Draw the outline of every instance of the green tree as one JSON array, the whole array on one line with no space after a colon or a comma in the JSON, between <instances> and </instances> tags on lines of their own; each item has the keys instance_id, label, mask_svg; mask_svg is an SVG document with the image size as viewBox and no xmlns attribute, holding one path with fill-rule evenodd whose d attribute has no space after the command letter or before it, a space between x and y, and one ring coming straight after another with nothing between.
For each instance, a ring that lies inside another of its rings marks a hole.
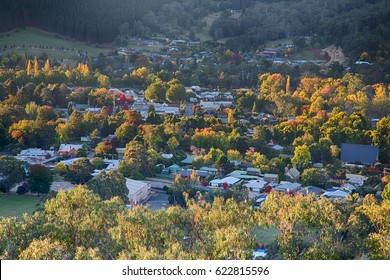
<instances>
[{"instance_id":1,"label":"green tree","mask_svg":"<svg viewBox=\"0 0 390 280\"><path fill-rule=\"evenodd\" d=\"M174 84L170 86L166 93L166 98L169 102L174 103L179 103L188 99L187 94L183 85L179 84Z\"/></svg>"},{"instance_id":2,"label":"green tree","mask_svg":"<svg viewBox=\"0 0 390 280\"><path fill-rule=\"evenodd\" d=\"M3 192L7 192L17 184L23 180L25 173L22 162L12 157L5 156L1 156L0 159L0 191Z\"/></svg>"},{"instance_id":3,"label":"green tree","mask_svg":"<svg viewBox=\"0 0 390 280\"><path fill-rule=\"evenodd\" d=\"M301 145L303 146L297 146L294 151L294 156L291 161L292 161L292 163L297 165L298 168L303 168L309 166L311 163L311 154L309 149L310 148L305 145Z\"/></svg>"},{"instance_id":4,"label":"green tree","mask_svg":"<svg viewBox=\"0 0 390 280\"><path fill-rule=\"evenodd\" d=\"M50 170L46 167L42 165L36 164L30 166L29 174L28 179L28 183L30 187L31 192L35 192L38 193L38 197L41 194L45 194L49 192L50 190L51 185L53 181L53 177Z\"/></svg>"},{"instance_id":5,"label":"green tree","mask_svg":"<svg viewBox=\"0 0 390 280\"><path fill-rule=\"evenodd\" d=\"M157 81L149 85L145 92L145 99L149 100L150 101L160 102L161 103L165 101L166 100L166 96L165 96L167 91L166 87L161 81Z\"/></svg>"},{"instance_id":6,"label":"green tree","mask_svg":"<svg viewBox=\"0 0 390 280\"><path fill-rule=\"evenodd\" d=\"M325 187L325 184L328 182L329 178L325 169L315 168L309 168L304 170L301 176L302 181L306 186L310 186Z\"/></svg>"},{"instance_id":7,"label":"green tree","mask_svg":"<svg viewBox=\"0 0 390 280\"><path fill-rule=\"evenodd\" d=\"M93 178L86 183L87 188L93 191L94 193L99 195L102 200L108 200L116 196L120 197L124 202L127 202L128 198L127 196L129 191L126 185L126 180L123 175L116 170L111 170L107 172L103 171Z\"/></svg>"},{"instance_id":8,"label":"green tree","mask_svg":"<svg viewBox=\"0 0 390 280\"><path fill-rule=\"evenodd\" d=\"M80 158L78 159L68 166L68 169L66 174L66 178L72 182L75 183L81 184L85 183L90 179L92 178L93 167L89 159L85 158Z\"/></svg>"}]
</instances>

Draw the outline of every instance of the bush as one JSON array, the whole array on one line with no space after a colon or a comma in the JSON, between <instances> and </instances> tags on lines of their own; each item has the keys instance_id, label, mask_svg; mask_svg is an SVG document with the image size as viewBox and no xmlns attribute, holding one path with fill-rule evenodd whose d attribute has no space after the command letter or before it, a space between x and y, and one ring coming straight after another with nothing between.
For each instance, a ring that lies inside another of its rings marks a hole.
<instances>
[{"instance_id":1,"label":"bush","mask_svg":"<svg viewBox=\"0 0 390 280\"><path fill-rule=\"evenodd\" d=\"M20 195L22 195L28 192L29 192L29 186L25 181L23 184L18 187L16 193Z\"/></svg>"}]
</instances>

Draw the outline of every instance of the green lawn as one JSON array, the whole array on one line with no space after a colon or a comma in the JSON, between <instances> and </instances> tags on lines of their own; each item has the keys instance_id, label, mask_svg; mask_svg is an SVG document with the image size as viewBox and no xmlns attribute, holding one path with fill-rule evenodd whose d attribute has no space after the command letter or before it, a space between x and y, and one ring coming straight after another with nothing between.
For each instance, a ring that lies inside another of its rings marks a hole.
<instances>
[{"instance_id":1,"label":"green lawn","mask_svg":"<svg viewBox=\"0 0 390 280\"><path fill-rule=\"evenodd\" d=\"M211 39L213 38L209 35L209 31L214 21L218 19L220 17L221 13L221 12L217 13L212 13L204 17L203 19L206 23L206 26L199 31L200 32L195 32L195 36L199 38L200 38L201 41L206 41Z\"/></svg>"},{"instance_id":2,"label":"green lawn","mask_svg":"<svg viewBox=\"0 0 390 280\"><path fill-rule=\"evenodd\" d=\"M16 48L7 51L4 53L11 53L13 52L18 54L23 53L26 51L28 55L41 55L43 51L51 58L64 59L75 58L77 55L76 51L81 50L83 53L88 52L88 54L95 57L102 53L107 54L110 50L109 48L92 44L88 44L84 42L80 42L73 39L67 38L61 35L47 32L33 28L28 28L24 29L18 29L0 34L0 54L2 54L5 44L8 48L16 44ZM43 46L43 48L39 48L39 46ZM63 50L59 48L64 48Z\"/></svg>"},{"instance_id":3,"label":"green lawn","mask_svg":"<svg viewBox=\"0 0 390 280\"><path fill-rule=\"evenodd\" d=\"M253 232L255 235L255 241L259 243L260 244L268 245L274 242L279 234L279 230L273 227L268 228L262 227L259 226L254 229Z\"/></svg>"},{"instance_id":4,"label":"green lawn","mask_svg":"<svg viewBox=\"0 0 390 280\"><path fill-rule=\"evenodd\" d=\"M15 216L19 217L26 213L31 214L36 208L36 204L39 202L40 198L33 196L28 195L8 194L0 193L0 216L7 216L5 217Z\"/></svg>"}]
</instances>

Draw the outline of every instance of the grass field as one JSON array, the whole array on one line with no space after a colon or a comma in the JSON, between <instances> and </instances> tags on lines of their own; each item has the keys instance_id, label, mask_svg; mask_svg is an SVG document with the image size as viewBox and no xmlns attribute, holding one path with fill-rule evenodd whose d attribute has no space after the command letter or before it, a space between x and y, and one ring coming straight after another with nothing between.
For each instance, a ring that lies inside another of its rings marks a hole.
<instances>
[{"instance_id":1,"label":"grass field","mask_svg":"<svg viewBox=\"0 0 390 280\"><path fill-rule=\"evenodd\" d=\"M24 195L12 194L14 193L8 194L0 193L0 216L10 217L12 216L21 217L25 213L31 214L36 208L36 204L39 202L40 198L34 196Z\"/></svg>"},{"instance_id":2,"label":"grass field","mask_svg":"<svg viewBox=\"0 0 390 280\"><path fill-rule=\"evenodd\" d=\"M98 46L93 44L89 44L71 39L58 34L50 33L34 28L28 28L24 29L16 29L12 31L0 34L0 55L4 53L15 53L20 54L26 51L28 55L41 55L44 51L50 58L67 59L77 56L76 52L80 50L84 53L86 52L91 56L97 56L101 53L108 54L110 48L102 46ZM15 46L15 48L9 50L10 46ZM5 45L8 48L4 51Z\"/></svg>"},{"instance_id":3,"label":"grass field","mask_svg":"<svg viewBox=\"0 0 390 280\"><path fill-rule=\"evenodd\" d=\"M212 13L204 17L203 19L206 23L206 26L202 28L203 29L199 32L197 32L195 33L196 37L200 38L201 41L206 41L212 39L209 34L209 31L214 21L218 19L220 17L221 13L221 12L217 13Z\"/></svg>"},{"instance_id":4,"label":"grass field","mask_svg":"<svg viewBox=\"0 0 390 280\"><path fill-rule=\"evenodd\" d=\"M279 230L273 227L268 228L262 227L256 227L253 231L253 232L255 235L255 241L259 243L260 244L268 245L274 242L279 234Z\"/></svg>"}]
</instances>

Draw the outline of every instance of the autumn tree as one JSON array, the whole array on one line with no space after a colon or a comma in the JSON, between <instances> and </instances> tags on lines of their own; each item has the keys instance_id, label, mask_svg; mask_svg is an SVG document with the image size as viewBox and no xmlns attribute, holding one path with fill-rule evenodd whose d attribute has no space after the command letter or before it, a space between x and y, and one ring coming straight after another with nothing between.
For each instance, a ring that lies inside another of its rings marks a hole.
<instances>
[{"instance_id":1,"label":"autumn tree","mask_svg":"<svg viewBox=\"0 0 390 280\"><path fill-rule=\"evenodd\" d=\"M309 149L310 148L305 145L301 145L303 146L297 146L294 151L294 155L291 161L292 161L292 163L297 165L298 168L303 168L309 166L311 163L311 154Z\"/></svg>"}]
</instances>

